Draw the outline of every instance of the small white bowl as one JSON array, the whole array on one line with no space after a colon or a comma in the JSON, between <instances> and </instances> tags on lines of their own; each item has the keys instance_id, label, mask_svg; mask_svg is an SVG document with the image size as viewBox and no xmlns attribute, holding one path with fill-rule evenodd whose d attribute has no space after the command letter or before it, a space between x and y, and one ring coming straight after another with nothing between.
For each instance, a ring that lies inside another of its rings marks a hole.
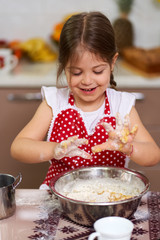
<instances>
[{"instance_id":1,"label":"small white bowl","mask_svg":"<svg viewBox=\"0 0 160 240\"><path fill-rule=\"evenodd\" d=\"M132 232L134 227L133 223L129 220L125 218L121 217L111 216L113 217L105 217L98 220L94 223L94 228L96 232L92 233L89 237L88 240L94 240L97 236L99 240L130 240Z\"/></svg>"}]
</instances>

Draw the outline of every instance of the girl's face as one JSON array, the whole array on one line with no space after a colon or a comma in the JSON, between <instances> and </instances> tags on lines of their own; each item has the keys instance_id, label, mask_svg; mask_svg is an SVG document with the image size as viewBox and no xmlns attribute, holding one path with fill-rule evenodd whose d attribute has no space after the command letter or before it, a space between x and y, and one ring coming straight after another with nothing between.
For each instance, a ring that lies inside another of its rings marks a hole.
<instances>
[{"instance_id":1,"label":"girl's face","mask_svg":"<svg viewBox=\"0 0 160 240\"><path fill-rule=\"evenodd\" d=\"M110 76L111 72L113 69L115 62L117 58L117 55L114 56L111 66L110 64L94 54L82 48L79 48L78 53L79 57L76 61L68 62L68 63L65 69L65 72L68 84L69 87L74 96L76 106L80 108L84 111L92 111L96 110L103 104L105 97L105 91L108 86L109 86L110 80Z\"/></svg>"}]
</instances>

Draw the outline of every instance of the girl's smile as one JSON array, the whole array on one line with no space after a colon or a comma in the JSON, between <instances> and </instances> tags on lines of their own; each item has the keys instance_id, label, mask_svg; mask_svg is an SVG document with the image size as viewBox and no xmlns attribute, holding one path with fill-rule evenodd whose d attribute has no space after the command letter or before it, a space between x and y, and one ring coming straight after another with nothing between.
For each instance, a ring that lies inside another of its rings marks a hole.
<instances>
[{"instance_id":1,"label":"girl's smile","mask_svg":"<svg viewBox=\"0 0 160 240\"><path fill-rule=\"evenodd\" d=\"M96 110L103 104L105 97L105 91L108 86L110 82L111 69L112 71L114 64L113 62L110 66L110 64L102 59L96 55L86 50L82 47L77 48L78 55L78 59L75 60L77 61L70 61L67 65L65 71L69 87L74 96L76 106L80 108L84 111L92 111Z\"/></svg>"},{"instance_id":2,"label":"girl's smile","mask_svg":"<svg viewBox=\"0 0 160 240\"><path fill-rule=\"evenodd\" d=\"M83 89L80 90L86 94L91 94L96 91L96 86L95 88Z\"/></svg>"}]
</instances>

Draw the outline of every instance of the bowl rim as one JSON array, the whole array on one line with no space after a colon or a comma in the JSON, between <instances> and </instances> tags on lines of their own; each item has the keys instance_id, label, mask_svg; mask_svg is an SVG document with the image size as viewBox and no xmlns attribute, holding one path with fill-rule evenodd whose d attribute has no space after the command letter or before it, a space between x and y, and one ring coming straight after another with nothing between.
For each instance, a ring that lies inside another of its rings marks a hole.
<instances>
[{"instance_id":1,"label":"bowl rim","mask_svg":"<svg viewBox=\"0 0 160 240\"><path fill-rule=\"evenodd\" d=\"M76 204L89 205L96 205L100 206L115 205L120 203L122 204L128 202L130 202L134 200L141 199L143 195L147 193L149 191L150 185L149 179L143 174L140 172L130 169L124 167L120 167L94 166L90 166L88 167L84 167L78 168L68 171L63 172L56 176L52 178L50 182L49 187L52 193L56 196L61 199L70 201L71 202ZM62 194L59 193L55 188L56 183L60 178L70 174L74 172L80 171L84 171L88 169L93 169L91 168L98 169L105 168L105 169L109 168L111 170L122 170L131 173L131 174L139 176L139 177L143 182L145 185L145 189L137 196L123 200L110 202L89 202L85 201L77 200L70 198L67 197Z\"/></svg>"}]
</instances>

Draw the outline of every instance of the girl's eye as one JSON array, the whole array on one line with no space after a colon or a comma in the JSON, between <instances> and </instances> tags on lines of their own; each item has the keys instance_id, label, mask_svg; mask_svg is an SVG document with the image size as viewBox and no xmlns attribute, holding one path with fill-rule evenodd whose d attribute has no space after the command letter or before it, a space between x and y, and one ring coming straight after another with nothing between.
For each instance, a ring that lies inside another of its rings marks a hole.
<instances>
[{"instance_id":1,"label":"girl's eye","mask_svg":"<svg viewBox=\"0 0 160 240\"><path fill-rule=\"evenodd\" d=\"M99 71L94 71L94 73L98 75L99 74L103 73L103 70Z\"/></svg>"},{"instance_id":2,"label":"girl's eye","mask_svg":"<svg viewBox=\"0 0 160 240\"><path fill-rule=\"evenodd\" d=\"M72 72L72 75L77 76L78 76L82 73L81 72L77 72L77 73Z\"/></svg>"}]
</instances>

